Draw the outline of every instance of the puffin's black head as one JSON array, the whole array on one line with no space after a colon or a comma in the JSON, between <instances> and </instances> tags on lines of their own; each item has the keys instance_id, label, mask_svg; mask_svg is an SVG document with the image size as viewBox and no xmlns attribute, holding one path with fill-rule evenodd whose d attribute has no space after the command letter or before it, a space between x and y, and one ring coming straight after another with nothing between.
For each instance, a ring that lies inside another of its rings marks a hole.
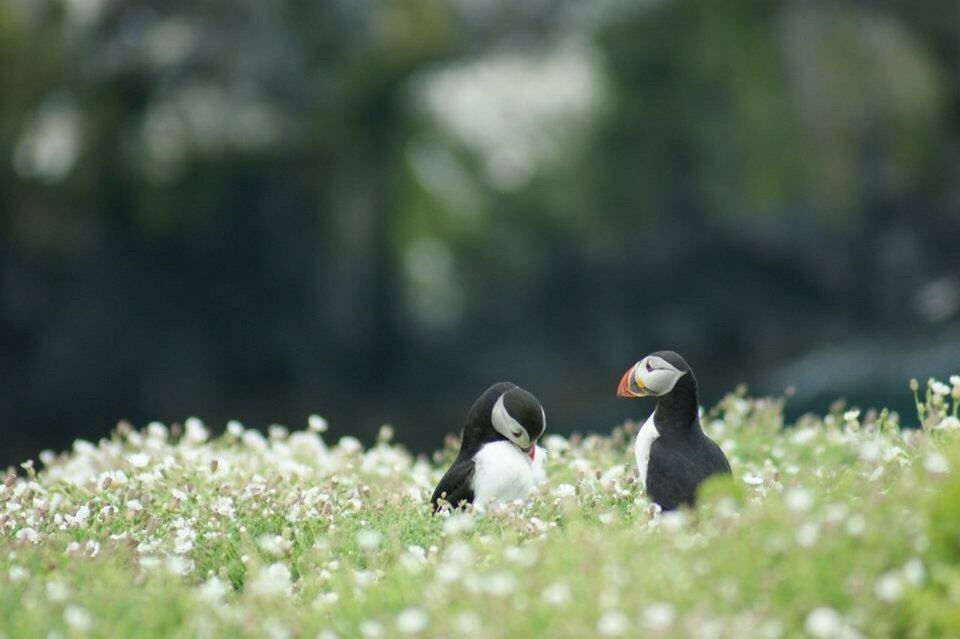
<instances>
[{"instance_id":1,"label":"puffin's black head","mask_svg":"<svg viewBox=\"0 0 960 639\"><path fill-rule=\"evenodd\" d=\"M651 396L662 397L672 392L683 379L681 386L689 386L692 382L695 399L696 385L691 368L680 355L672 351L658 351L645 357L630 368L623 376L618 387L617 396L631 398Z\"/></svg>"},{"instance_id":2,"label":"puffin's black head","mask_svg":"<svg viewBox=\"0 0 960 639\"><path fill-rule=\"evenodd\" d=\"M477 399L470 411L463 432L463 447L470 449L479 448L482 444L504 439L512 443L533 458L536 442L545 430L545 413L540 403L532 394L509 382L502 382L492 386Z\"/></svg>"}]
</instances>

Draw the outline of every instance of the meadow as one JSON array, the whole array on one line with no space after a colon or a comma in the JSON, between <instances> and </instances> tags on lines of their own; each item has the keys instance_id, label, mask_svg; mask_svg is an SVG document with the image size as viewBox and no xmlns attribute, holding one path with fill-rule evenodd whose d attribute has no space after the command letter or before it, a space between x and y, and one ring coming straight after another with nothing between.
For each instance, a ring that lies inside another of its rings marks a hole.
<instances>
[{"instance_id":1,"label":"meadow","mask_svg":"<svg viewBox=\"0 0 960 639\"><path fill-rule=\"evenodd\" d=\"M402 637L807 637L824 638L960 636L960 376L914 386L918 414L906 416L834 405L829 413L784 425L782 399L731 394L701 417L705 429L728 453L735 476L706 485L696 510L662 513L652 506L634 477L633 436L639 424L629 423L599 434L545 437L547 479L525 502L433 516L428 497L455 452L455 440L429 458L410 455L384 426L377 443L366 449L354 438L325 442L326 421L313 415L303 431L274 426L265 435L232 421L217 438L196 418L177 425L150 424L139 430L122 422L110 438L96 443L76 441L68 453L43 452L0 487L0 637L308 637L316 639Z\"/></svg>"}]
</instances>

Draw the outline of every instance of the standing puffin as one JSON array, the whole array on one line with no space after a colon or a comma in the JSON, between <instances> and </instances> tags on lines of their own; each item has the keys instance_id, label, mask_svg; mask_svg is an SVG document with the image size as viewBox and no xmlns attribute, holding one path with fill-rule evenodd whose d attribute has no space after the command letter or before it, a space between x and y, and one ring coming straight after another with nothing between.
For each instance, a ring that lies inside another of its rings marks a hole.
<instances>
[{"instance_id":1,"label":"standing puffin","mask_svg":"<svg viewBox=\"0 0 960 639\"><path fill-rule=\"evenodd\" d=\"M651 499L665 510L675 509L681 505L693 506L697 487L706 479L715 474L731 474L730 466L723 452L701 429L698 411L697 383L691 368L679 354L671 351L659 351L645 357L629 369L622 378L616 396L629 398L657 396L657 406L638 433L635 450L640 480Z\"/></svg>"},{"instance_id":2,"label":"standing puffin","mask_svg":"<svg viewBox=\"0 0 960 639\"><path fill-rule=\"evenodd\" d=\"M435 511L439 511L442 500L455 509L465 503L502 502L525 498L537 481L536 474L542 471L544 451L535 445L545 428L545 413L540 403L532 394L509 382L500 382L487 389L473 404L463 428L461 446L458 456L442 478L431 498Z\"/></svg>"}]
</instances>

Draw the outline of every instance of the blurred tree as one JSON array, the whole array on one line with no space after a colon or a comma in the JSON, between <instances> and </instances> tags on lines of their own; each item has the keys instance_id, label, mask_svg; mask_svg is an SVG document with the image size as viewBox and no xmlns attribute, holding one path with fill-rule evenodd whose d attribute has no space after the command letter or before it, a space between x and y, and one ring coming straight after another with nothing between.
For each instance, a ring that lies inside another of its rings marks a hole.
<instances>
[{"instance_id":1,"label":"blurred tree","mask_svg":"<svg viewBox=\"0 0 960 639\"><path fill-rule=\"evenodd\" d=\"M960 185L960 63L955 2L785 2L680 0L663 3L424 0L306 1L13 0L0 5L0 416L0 428L18 432L5 459L25 457L41 446L64 446L76 433L104 433L117 418L173 420L197 412L215 423L237 416L258 425L323 409L341 429L369 436L384 419L417 428L405 441L432 448L438 432L455 429L466 403L492 379L511 378L533 389L559 418L555 428L608 427L618 410L599 401L629 358L662 345L681 349L703 374L708 398L746 376L760 379L812 347L880 332L898 335L956 324Z\"/></svg>"}]
</instances>

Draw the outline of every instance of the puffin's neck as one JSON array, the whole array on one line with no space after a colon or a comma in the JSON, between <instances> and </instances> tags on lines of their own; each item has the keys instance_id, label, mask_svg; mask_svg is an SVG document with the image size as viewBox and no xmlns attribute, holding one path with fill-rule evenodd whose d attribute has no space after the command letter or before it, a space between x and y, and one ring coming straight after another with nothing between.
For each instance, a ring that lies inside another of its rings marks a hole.
<instances>
[{"instance_id":1,"label":"puffin's neck","mask_svg":"<svg viewBox=\"0 0 960 639\"><path fill-rule=\"evenodd\" d=\"M480 424L468 422L462 434L461 447L457 458L472 459L475 455L484 445L497 441L508 441L490 427L489 432Z\"/></svg>"},{"instance_id":2,"label":"puffin's neck","mask_svg":"<svg viewBox=\"0 0 960 639\"><path fill-rule=\"evenodd\" d=\"M697 382L692 372L688 372L677 381L673 389L665 395L659 397L655 413L655 423L658 429L662 433L667 430L677 430L688 431L699 427L699 411L697 393Z\"/></svg>"}]
</instances>

